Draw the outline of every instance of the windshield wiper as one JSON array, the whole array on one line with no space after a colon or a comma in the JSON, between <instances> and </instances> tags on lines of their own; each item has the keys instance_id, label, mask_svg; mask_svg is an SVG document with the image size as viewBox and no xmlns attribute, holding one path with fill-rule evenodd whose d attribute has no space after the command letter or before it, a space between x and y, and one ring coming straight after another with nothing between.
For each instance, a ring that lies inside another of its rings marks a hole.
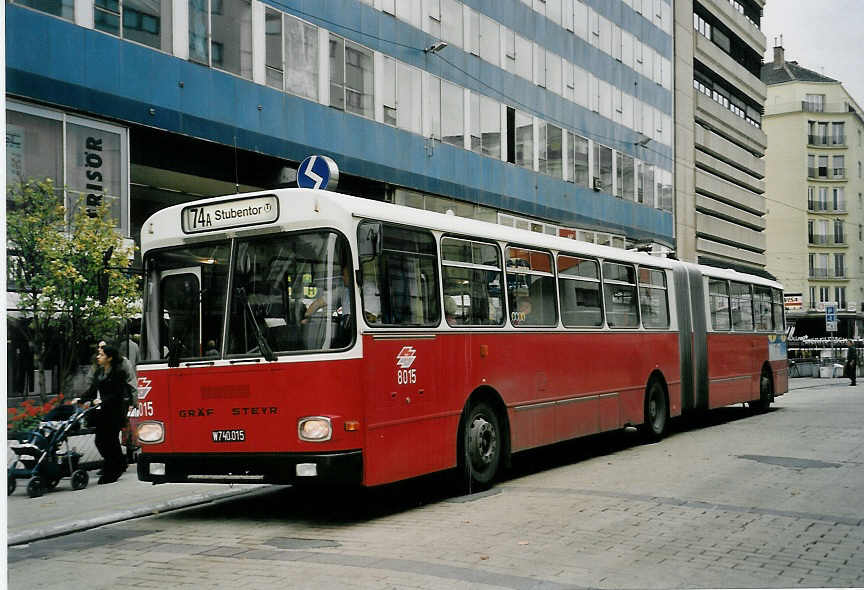
<instances>
[{"instance_id":1,"label":"windshield wiper","mask_svg":"<svg viewBox=\"0 0 864 590\"><path fill-rule=\"evenodd\" d=\"M259 350L267 361L276 361L277 357L270 347L256 319L247 295L245 288L240 287L235 289L236 294L240 299L241 303L251 322Z\"/></svg>"}]
</instances>

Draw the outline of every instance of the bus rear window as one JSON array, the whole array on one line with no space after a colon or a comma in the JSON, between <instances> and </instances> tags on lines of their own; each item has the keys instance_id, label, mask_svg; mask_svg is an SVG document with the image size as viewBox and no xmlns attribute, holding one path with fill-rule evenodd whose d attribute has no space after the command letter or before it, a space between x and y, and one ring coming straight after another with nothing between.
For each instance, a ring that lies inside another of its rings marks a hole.
<instances>
[{"instance_id":1,"label":"bus rear window","mask_svg":"<svg viewBox=\"0 0 864 590\"><path fill-rule=\"evenodd\" d=\"M440 313L436 245L434 237L431 232L375 222L362 222L358 228L358 240L368 242L370 234L381 233L376 239L379 247L361 258L363 314L366 321L370 326L437 326L440 322Z\"/></svg>"}]
</instances>

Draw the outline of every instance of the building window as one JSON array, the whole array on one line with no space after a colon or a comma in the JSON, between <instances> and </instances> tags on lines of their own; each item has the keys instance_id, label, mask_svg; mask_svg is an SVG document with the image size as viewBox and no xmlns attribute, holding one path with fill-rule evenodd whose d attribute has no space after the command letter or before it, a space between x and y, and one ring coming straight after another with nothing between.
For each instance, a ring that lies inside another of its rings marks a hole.
<instances>
[{"instance_id":1,"label":"building window","mask_svg":"<svg viewBox=\"0 0 864 590\"><path fill-rule=\"evenodd\" d=\"M464 97L462 88L447 81L443 81L442 86L442 107L441 111L442 125L442 141L460 147L464 147Z\"/></svg>"},{"instance_id":2,"label":"building window","mask_svg":"<svg viewBox=\"0 0 864 590\"><path fill-rule=\"evenodd\" d=\"M835 253L834 256L834 269L835 271L834 276L837 278L843 278L846 276L845 267L845 254L841 253Z\"/></svg>"},{"instance_id":3,"label":"building window","mask_svg":"<svg viewBox=\"0 0 864 590\"><path fill-rule=\"evenodd\" d=\"M817 173L818 177L823 178L827 178L828 174L828 156L818 156L818 166Z\"/></svg>"},{"instance_id":4,"label":"building window","mask_svg":"<svg viewBox=\"0 0 864 590\"><path fill-rule=\"evenodd\" d=\"M98 30L149 46L164 51L172 51L171 30L171 16L172 3L166 0L154 0L148 3L141 0L94 0L94 27Z\"/></svg>"},{"instance_id":5,"label":"building window","mask_svg":"<svg viewBox=\"0 0 864 590\"><path fill-rule=\"evenodd\" d=\"M396 125L400 128L418 134L422 132L421 104L421 81L422 71L402 63L398 62L396 68L396 79L398 102L398 106L396 114Z\"/></svg>"},{"instance_id":6,"label":"building window","mask_svg":"<svg viewBox=\"0 0 864 590\"><path fill-rule=\"evenodd\" d=\"M533 170L533 121L531 115L516 110L514 119L515 133L515 163L519 166Z\"/></svg>"},{"instance_id":7,"label":"building window","mask_svg":"<svg viewBox=\"0 0 864 590\"><path fill-rule=\"evenodd\" d=\"M568 148L569 156L568 161L573 162L573 173L572 177L573 181L577 186L589 187L589 145L588 140L572 133L568 133Z\"/></svg>"},{"instance_id":8,"label":"building window","mask_svg":"<svg viewBox=\"0 0 864 590\"><path fill-rule=\"evenodd\" d=\"M479 32L480 36L479 43L480 58L497 67L500 63L500 33L501 27L499 23L492 19L484 15L480 15L480 23Z\"/></svg>"},{"instance_id":9,"label":"building window","mask_svg":"<svg viewBox=\"0 0 864 590\"><path fill-rule=\"evenodd\" d=\"M619 165L621 169L620 181L623 186L621 190L621 196L626 200L631 201L635 201L635 161L633 157L628 155L619 153Z\"/></svg>"},{"instance_id":10,"label":"building window","mask_svg":"<svg viewBox=\"0 0 864 590\"><path fill-rule=\"evenodd\" d=\"M594 143L595 178L599 181L599 189L608 193L612 193L613 170L612 153L613 149L605 146L598 143Z\"/></svg>"},{"instance_id":11,"label":"building window","mask_svg":"<svg viewBox=\"0 0 864 590\"><path fill-rule=\"evenodd\" d=\"M834 288L835 292L835 296L834 300L837 304L839 310L846 309L846 287L838 287L840 286Z\"/></svg>"},{"instance_id":12,"label":"building window","mask_svg":"<svg viewBox=\"0 0 864 590\"><path fill-rule=\"evenodd\" d=\"M29 7L39 11L59 17L74 23L74 0L15 0L16 4Z\"/></svg>"},{"instance_id":13,"label":"building window","mask_svg":"<svg viewBox=\"0 0 864 590\"><path fill-rule=\"evenodd\" d=\"M824 279L828 277L828 254L808 254L809 273L809 277L816 279Z\"/></svg>"},{"instance_id":14,"label":"building window","mask_svg":"<svg viewBox=\"0 0 864 590\"><path fill-rule=\"evenodd\" d=\"M841 178L845 177L845 157L842 155L836 155L832 157L832 173L833 177L837 178Z\"/></svg>"},{"instance_id":15,"label":"building window","mask_svg":"<svg viewBox=\"0 0 864 590\"><path fill-rule=\"evenodd\" d=\"M471 115L470 119L471 131L471 149L476 152L496 158L501 158L501 145L500 134L501 126L500 105L492 99L472 92L470 96L471 104Z\"/></svg>"},{"instance_id":16,"label":"building window","mask_svg":"<svg viewBox=\"0 0 864 590\"><path fill-rule=\"evenodd\" d=\"M804 103L803 104L805 112L824 112L824 102L825 94L806 94Z\"/></svg>"},{"instance_id":17,"label":"building window","mask_svg":"<svg viewBox=\"0 0 864 590\"><path fill-rule=\"evenodd\" d=\"M832 145L845 145L844 122L833 122L832 125Z\"/></svg>"},{"instance_id":18,"label":"building window","mask_svg":"<svg viewBox=\"0 0 864 590\"><path fill-rule=\"evenodd\" d=\"M843 220L837 219L834 222L834 244L840 245L846 243L844 228L844 224Z\"/></svg>"},{"instance_id":19,"label":"building window","mask_svg":"<svg viewBox=\"0 0 864 590\"><path fill-rule=\"evenodd\" d=\"M190 60L199 63L224 70L251 80L252 74L252 24L250 0L189 0L189 44Z\"/></svg>"},{"instance_id":20,"label":"building window","mask_svg":"<svg viewBox=\"0 0 864 590\"><path fill-rule=\"evenodd\" d=\"M843 187L832 188L832 194L833 210L836 212L845 212L846 210L844 191Z\"/></svg>"},{"instance_id":21,"label":"building window","mask_svg":"<svg viewBox=\"0 0 864 590\"><path fill-rule=\"evenodd\" d=\"M371 118L373 114L373 59L371 50L332 34L330 34L330 105L340 110Z\"/></svg>"},{"instance_id":22,"label":"building window","mask_svg":"<svg viewBox=\"0 0 864 590\"><path fill-rule=\"evenodd\" d=\"M6 177L7 187L32 179L52 178L58 199L73 216L78 211L79 203L86 208L106 204L115 226L122 236L130 236L129 218L128 145L128 130L102 121L77 117L58 111L6 101ZM86 202L79 201L86 196Z\"/></svg>"},{"instance_id":23,"label":"building window","mask_svg":"<svg viewBox=\"0 0 864 590\"><path fill-rule=\"evenodd\" d=\"M277 11L267 8L265 13L266 81L268 85L316 101L318 97L318 28L288 15L284 15Z\"/></svg>"},{"instance_id":24,"label":"building window","mask_svg":"<svg viewBox=\"0 0 864 590\"><path fill-rule=\"evenodd\" d=\"M443 40L449 44L459 48L463 48L463 30L462 3L457 0L440 0L441 20L441 35Z\"/></svg>"},{"instance_id":25,"label":"building window","mask_svg":"<svg viewBox=\"0 0 864 590\"><path fill-rule=\"evenodd\" d=\"M545 174L559 178L563 178L563 159L562 132L561 128L545 122L541 122L539 126L539 139L538 137L540 155L539 162L539 171Z\"/></svg>"}]
</instances>

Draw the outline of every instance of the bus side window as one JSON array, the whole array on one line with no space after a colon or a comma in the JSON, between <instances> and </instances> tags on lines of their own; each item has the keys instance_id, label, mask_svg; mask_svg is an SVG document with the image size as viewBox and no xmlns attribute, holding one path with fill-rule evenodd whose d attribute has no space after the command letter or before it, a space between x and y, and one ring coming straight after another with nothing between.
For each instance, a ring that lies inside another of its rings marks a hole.
<instances>
[{"instance_id":1,"label":"bus side window","mask_svg":"<svg viewBox=\"0 0 864 590\"><path fill-rule=\"evenodd\" d=\"M666 283L666 276L662 270L639 267L639 282L640 304L643 326L647 328L667 328L669 324L668 301Z\"/></svg>"},{"instance_id":2,"label":"bus side window","mask_svg":"<svg viewBox=\"0 0 864 590\"><path fill-rule=\"evenodd\" d=\"M438 265L435 239L431 232L375 222L364 222L358 226L358 239L369 234L369 223L374 223L381 228L381 243L380 254L368 255L361 260L363 276L363 313L369 325L434 326L440 324L440 304L438 282Z\"/></svg>"},{"instance_id":3,"label":"bus side window","mask_svg":"<svg viewBox=\"0 0 864 590\"><path fill-rule=\"evenodd\" d=\"M730 308L730 301L727 281L718 279L709 279L709 299L711 322L712 329L715 331L728 331L731 329Z\"/></svg>"},{"instance_id":4,"label":"bus side window","mask_svg":"<svg viewBox=\"0 0 864 590\"><path fill-rule=\"evenodd\" d=\"M784 319L784 304L783 293L778 289L772 289L772 306L773 328L775 332L785 332Z\"/></svg>"},{"instance_id":5,"label":"bus side window","mask_svg":"<svg viewBox=\"0 0 864 590\"><path fill-rule=\"evenodd\" d=\"M754 313L756 320L756 329L759 331L771 331L773 328L772 315L772 308L771 291L769 287L755 286L753 288Z\"/></svg>"},{"instance_id":6,"label":"bus side window","mask_svg":"<svg viewBox=\"0 0 864 590\"><path fill-rule=\"evenodd\" d=\"M753 309L752 298L749 284L730 282L731 292L730 303L732 315L732 323L734 331L745 332L753 331Z\"/></svg>"},{"instance_id":7,"label":"bus side window","mask_svg":"<svg viewBox=\"0 0 864 590\"><path fill-rule=\"evenodd\" d=\"M550 253L509 246L506 250L506 261L508 300L511 323L515 326L556 326L557 320L555 278L553 272L552 258Z\"/></svg>"},{"instance_id":8,"label":"bus side window","mask_svg":"<svg viewBox=\"0 0 864 590\"><path fill-rule=\"evenodd\" d=\"M635 269L629 265L607 262L603 262L603 289L607 323L610 328L635 328L639 326L639 309L636 290L636 282Z\"/></svg>"},{"instance_id":9,"label":"bus side window","mask_svg":"<svg viewBox=\"0 0 864 590\"><path fill-rule=\"evenodd\" d=\"M558 279L562 320L565 327L595 327L602 326L602 303L599 269L598 263L593 260L562 255L558 256Z\"/></svg>"},{"instance_id":10,"label":"bus side window","mask_svg":"<svg viewBox=\"0 0 864 590\"><path fill-rule=\"evenodd\" d=\"M492 244L447 237L443 237L441 242L445 319L450 326L471 325L503 325L504 319L503 293L501 289L502 277L500 253L497 246Z\"/></svg>"}]
</instances>

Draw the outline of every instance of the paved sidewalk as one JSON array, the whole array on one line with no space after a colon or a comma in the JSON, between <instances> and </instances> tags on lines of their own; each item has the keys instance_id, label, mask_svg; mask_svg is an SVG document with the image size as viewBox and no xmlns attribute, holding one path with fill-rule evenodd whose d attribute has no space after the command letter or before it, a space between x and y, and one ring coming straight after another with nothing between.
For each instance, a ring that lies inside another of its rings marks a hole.
<instances>
[{"instance_id":1,"label":"paved sidewalk","mask_svg":"<svg viewBox=\"0 0 864 590\"><path fill-rule=\"evenodd\" d=\"M68 479L61 480L56 489L38 498L28 498L26 491L27 480L19 480L17 490L7 498L8 536L7 545L15 545L96 527L115 522L217 501L224 498L240 495L259 493L270 486L259 484L166 484L155 486L149 483L139 481L135 472L135 465L131 465L119 481L112 484L96 486L96 472L91 472L90 484L84 490L72 491Z\"/></svg>"},{"instance_id":2,"label":"paved sidewalk","mask_svg":"<svg viewBox=\"0 0 864 590\"><path fill-rule=\"evenodd\" d=\"M849 378L829 378L807 377L789 379L789 387L790 391L800 389L833 386L849 386Z\"/></svg>"}]
</instances>

